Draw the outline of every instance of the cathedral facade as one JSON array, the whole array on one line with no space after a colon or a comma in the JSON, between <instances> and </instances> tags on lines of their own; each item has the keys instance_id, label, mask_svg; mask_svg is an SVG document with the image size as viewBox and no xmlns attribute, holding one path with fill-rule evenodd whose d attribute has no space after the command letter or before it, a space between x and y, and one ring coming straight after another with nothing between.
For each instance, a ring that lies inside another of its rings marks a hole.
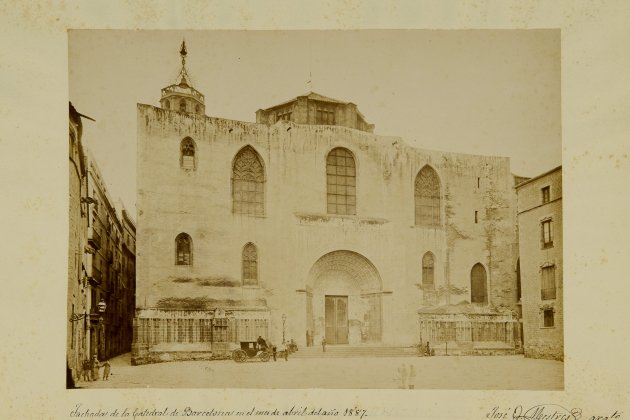
<instances>
[{"instance_id":1,"label":"cathedral facade","mask_svg":"<svg viewBox=\"0 0 630 420\"><path fill-rule=\"evenodd\" d=\"M260 335L276 343L293 338L302 347L325 339L329 345L374 345L411 346L420 342L500 340L514 347L512 325L519 310L516 272L517 250L515 177L511 174L509 158L440 152L413 147L400 138L379 136L356 105L311 92L258 112L254 123L205 116L205 96L193 88L184 65L176 83L163 89L159 107L142 104L137 106L138 162L137 287L133 363L201 357L226 353L230 343L253 340ZM472 325L480 319L486 320L480 329Z\"/></svg>"}]
</instances>

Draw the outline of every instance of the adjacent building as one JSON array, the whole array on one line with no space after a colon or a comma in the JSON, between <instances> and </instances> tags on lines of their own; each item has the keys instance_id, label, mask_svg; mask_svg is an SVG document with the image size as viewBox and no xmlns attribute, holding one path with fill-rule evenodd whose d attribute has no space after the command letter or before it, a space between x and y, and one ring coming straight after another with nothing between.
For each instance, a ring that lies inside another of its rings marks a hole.
<instances>
[{"instance_id":1,"label":"adjacent building","mask_svg":"<svg viewBox=\"0 0 630 420\"><path fill-rule=\"evenodd\" d=\"M516 187L518 202L519 262L522 293L523 328L525 345L524 349L526 357L563 360L563 264L562 205L562 167L557 168L521 183Z\"/></svg>"},{"instance_id":2,"label":"adjacent building","mask_svg":"<svg viewBox=\"0 0 630 420\"><path fill-rule=\"evenodd\" d=\"M88 242L92 250L87 259L87 270L90 287L91 314L89 331L91 352L101 359L106 359L130 350L132 334L128 329L132 318L133 308L130 303L134 301L135 285L135 275L133 271L135 266L135 224L127 211L123 209L119 216L108 191L105 181L93 156L88 153L88 196L92 204L88 222ZM106 310L102 313L97 306L102 300L106 305Z\"/></svg>"},{"instance_id":3,"label":"adjacent building","mask_svg":"<svg viewBox=\"0 0 630 420\"><path fill-rule=\"evenodd\" d=\"M303 346L324 339L330 344L410 346L425 341L475 351L490 342L510 351L516 348L514 331L518 314L516 196L509 158L441 152L412 147L400 138L377 135L356 105L312 92L256 112L256 123L205 116L205 97L193 87L185 69L186 48L182 45L182 69L175 83L163 89L159 107L137 104L138 155L138 202L136 311L132 363L223 355L231 343L256 339L259 334L277 343L290 337Z\"/></svg>"},{"instance_id":4,"label":"adjacent building","mask_svg":"<svg viewBox=\"0 0 630 420\"><path fill-rule=\"evenodd\" d=\"M82 115L69 103L69 231L68 254L67 307L68 324L66 345L67 351L67 365L70 382L77 379L80 374L82 361L90 355L85 341L88 334L88 324L84 315L87 311L89 302L88 290L86 281L85 260L85 251L87 244L87 166L85 152L82 142Z\"/></svg>"},{"instance_id":5,"label":"adjacent building","mask_svg":"<svg viewBox=\"0 0 630 420\"><path fill-rule=\"evenodd\" d=\"M70 103L69 108L69 228L67 306L68 319L67 338L67 358L68 386L72 387L77 380L81 379L82 363L95 355L102 360L130 351L133 333L132 322L135 309L135 222L127 210L122 207L119 213L113 205L104 180L92 155L87 151L82 142L82 118L92 119L81 114Z\"/></svg>"}]
</instances>

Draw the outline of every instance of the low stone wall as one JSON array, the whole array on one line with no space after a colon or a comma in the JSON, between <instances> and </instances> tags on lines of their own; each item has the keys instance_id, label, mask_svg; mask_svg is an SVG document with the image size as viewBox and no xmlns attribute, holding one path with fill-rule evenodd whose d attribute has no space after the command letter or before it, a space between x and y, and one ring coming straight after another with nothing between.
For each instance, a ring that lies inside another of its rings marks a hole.
<instances>
[{"instance_id":1,"label":"low stone wall","mask_svg":"<svg viewBox=\"0 0 630 420\"><path fill-rule=\"evenodd\" d=\"M562 346L556 343L555 344L547 343L531 343L526 345L524 351L525 357L529 358L546 359L562 361L564 360L564 355Z\"/></svg>"}]
</instances>

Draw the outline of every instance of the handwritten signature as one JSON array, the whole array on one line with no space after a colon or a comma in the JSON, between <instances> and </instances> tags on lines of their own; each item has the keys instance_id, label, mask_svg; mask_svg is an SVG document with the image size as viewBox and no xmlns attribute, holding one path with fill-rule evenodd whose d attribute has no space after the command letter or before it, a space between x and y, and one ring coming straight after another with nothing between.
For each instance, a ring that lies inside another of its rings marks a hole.
<instances>
[{"instance_id":1,"label":"handwritten signature","mask_svg":"<svg viewBox=\"0 0 630 420\"><path fill-rule=\"evenodd\" d=\"M583 417L583 412L581 408L575 408L569 409L557 404L540 404L528 408L518 405L513 408L504 409L500 407L496 406L486 413L485 419L496 420L506 420L510 419L515 420L581 420ZM585 420L598 420L621 419L621 413L616 411L611 415L594 415L589 417L585 417Z\"/></svg>"}]
</instances>

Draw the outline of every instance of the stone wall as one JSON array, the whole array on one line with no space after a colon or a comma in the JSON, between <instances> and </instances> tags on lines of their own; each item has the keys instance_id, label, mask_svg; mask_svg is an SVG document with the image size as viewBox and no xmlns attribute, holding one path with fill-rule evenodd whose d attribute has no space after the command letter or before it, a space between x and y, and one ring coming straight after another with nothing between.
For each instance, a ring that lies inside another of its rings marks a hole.
<instances>
[{"instance_id":1,"label":"stone wall","mask_svg":"<svg viewBox=\"0 0 630 420\"><path fill-rule=\"evenodd\" d=\"M472 266L480 262L487 271L490 305L514 307L516 294L514 248L516 244L513 183L508 158L446 153L412 148L396 137L387 137L336 126L308 126L284 122L268 125L183 114L138 104L138 249L137 308L159 308L166 300L209 299L262 302L270 311L270 334L273 341L282 335L281 314L287 314L286 336L304 344L308 327L306 288L309 271L322 256L342 249L360 254L373 265L381 278L383 342L410 345L417 339L417 309L422 306L422 255L430 250L435 256L436 303L470 301L470 275ZM246 145L255 148L265 167L265 214L259 218L232 213L231 166L236 153ZM334 147L345 147L354 154L357 174L357 216L342 216L326 214L326 155ZM442 223L439 227L414 226L414 184L417 173L427 164L437 171L441 183ZM241 251L248 241L258 248L258 286L241 286ZM175 266L174 239L182 231L193 239L193 266ZM183 138L191 136L197 147L197 167L193 170L180 169L179 146Z\"/></svg>"}]
</instances>

